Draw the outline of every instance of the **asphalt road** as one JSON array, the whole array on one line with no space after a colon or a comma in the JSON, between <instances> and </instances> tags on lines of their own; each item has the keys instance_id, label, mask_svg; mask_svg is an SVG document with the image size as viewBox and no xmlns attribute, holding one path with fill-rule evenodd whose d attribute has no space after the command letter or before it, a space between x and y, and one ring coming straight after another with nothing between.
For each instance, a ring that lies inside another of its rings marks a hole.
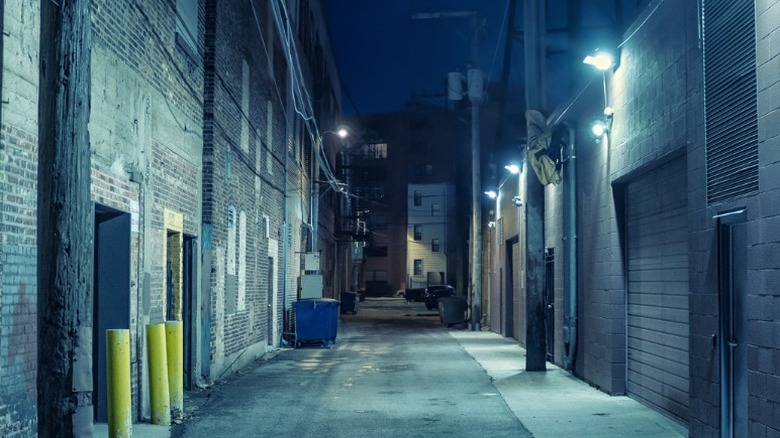
<instances>
[{"instance_id":1,"label":"asphalt road","mask_svg":"<svg viewBox=\"0 0 780 438\"><path fill-rule=\"evenodd\" d=\"M531 435L511 411L485 372L440 325L437 313L427 311L422 303L407 304L402 300L367 300L356 315L340 315L337 343L329 348L314 345L292 350L283 350L274 358L247 369L209 389L192 394L191 404L200 406L183 423L172 428L172 436L194 438L275 436L280 437L426 437L437 436L464 437L468 436L523 437Z\"/></svg>"}]
</instances>

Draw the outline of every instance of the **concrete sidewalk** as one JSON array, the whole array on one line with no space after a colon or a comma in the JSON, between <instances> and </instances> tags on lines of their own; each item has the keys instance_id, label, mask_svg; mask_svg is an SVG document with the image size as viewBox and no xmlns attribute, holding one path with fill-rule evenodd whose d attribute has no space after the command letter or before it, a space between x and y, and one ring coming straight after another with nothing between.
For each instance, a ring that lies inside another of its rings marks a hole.
<instances>
[{"instance_id":1,"label":"concrete sidewalk","mask_svg":"<svg viewBox=\"0 0 780 438\"><path fill-rule=\"evenodd\" d=\"M525 372L525 350L515 341L491 332L451 331L449 332L486 372L512 411L534 436L539 438L569 436L588 437L684 437L689 435L685 427L625 396L610 396L592 387L556 366L547 363L547 372Z\"/></svg>"}]
</instances>

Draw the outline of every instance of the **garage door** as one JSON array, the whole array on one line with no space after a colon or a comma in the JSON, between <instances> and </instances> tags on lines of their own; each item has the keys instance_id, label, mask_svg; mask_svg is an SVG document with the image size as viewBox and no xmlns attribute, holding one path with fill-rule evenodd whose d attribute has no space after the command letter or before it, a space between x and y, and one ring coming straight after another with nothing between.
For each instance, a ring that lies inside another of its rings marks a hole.
<instances>
[{"instance_id":1,"label":"garage door","mask_svg":"<svg viewBox=\"0 0 780 438\"><path fill-rule=\"evenodd\" d=\"M678 160L627 184L626 191L627 291L627 389L630 396L682 419L688 419L688 235L686 162Z\"/></svg>"}]
</instances>

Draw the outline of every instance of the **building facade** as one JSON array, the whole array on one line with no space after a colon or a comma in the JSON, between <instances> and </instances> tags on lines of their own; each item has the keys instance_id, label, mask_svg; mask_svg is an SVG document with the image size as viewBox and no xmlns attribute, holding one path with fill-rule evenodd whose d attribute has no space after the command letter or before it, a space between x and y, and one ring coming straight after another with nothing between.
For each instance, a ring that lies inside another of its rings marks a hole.
<instances>
[{"instance_id":1,"label":"building facade","mask_svg":"<svg viewBox=\"0 0 780 438\"><path fill-rule=\"evenodd\" d=\"M561 148L561 183L544 187L544 292L547 359L611 394L625 394L685 425L691 436L773 436L780 433L777 393L777 291L775 287L777 237L772 232L777 213L776 102L771 97L778 84L777 51L768 43L777 32L780 3L769 2L705 0L701 3L650 1L613 47L617 63L603 73L593 70L590 83L573 92L569 100L545 113L555 148ZM527 343L527 300L531 293L525 288L525 223L526 205L527 184L540 184L526 163L524 175L506 178L496 205L496 228L487 230L490 273L483 287L488 288L490 329ZM600 119L609 130L595 139L589 126ZM567 244L577 243L572 258Z\"/></svg>"},{"instance_id":2,"label":"building facade","mask_svg":"<svg viewBox=\"0 0 780 438\"><path fill-rule=\"evenodd\" d=\"M335 179L324 176L332 166L339 143L323 143L321 130L334 125L340 109L338 79L321 8L318 2L269 1L226 7L217 0L125 3L99 0L89 2L89 107L68 108L72 113L88 115L91 212L83 231L92 236L94 265L76 267L93 274L89 288L76 296L89 304L92 314L80 319L80 332L95 349L84 352L89 391L93 422L106 422L105 330L119 328L130 330L132 407L134 422L150 416L146 325L180 320L184 329L184 387L205 386L282 344L287 314L297 295L303 252L322 251L329 267L328 282L333 282L335 199L318 204L319 190L314 183L320 178L335 184ZM38 262L39 244L53 238L36 231L39 212L39 173L38 160L40 73L41 8L38 2L0 1L1 52L0 173L2 212L0 219L0 394L0 436L37 436L40 375L38 352L54 347L39 343L38 312L38 274L49 269ZM295 110L295 95L311 115L303 118ZM279 39L280 34L295 35L294 41Z\"/></svg>"}]
</instances>

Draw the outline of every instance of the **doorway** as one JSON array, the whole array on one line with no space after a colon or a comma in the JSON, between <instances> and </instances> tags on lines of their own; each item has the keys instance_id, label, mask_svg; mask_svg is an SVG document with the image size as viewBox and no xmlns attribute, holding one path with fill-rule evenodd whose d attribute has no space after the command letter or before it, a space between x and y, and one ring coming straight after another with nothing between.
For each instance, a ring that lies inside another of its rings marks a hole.
<instances>
[{"instance_id":1,"label":"doorway","mask_svg":"<svg viewBox=\"0 0 780 438\"><path fill-rule=\"evenodd\" d=\"M505 281L506 285L504 292L505 296L504 303L504 310L505 320L504 335L508 337L514 337L514 305L515 301L514 297L515 283L515 266L517 262L514 255L516 253L519 240L516 238L507 241L505 246L506 250L505 261L505 271L506 277Z\"/></svg>"},{"instance_id":2,"label":"doorway","mask_svg":"<svg viewBox=\"0 0 780 438\"><path fill-rule=\"evenodd\" d=\"M545 252L544 267L545 265L544 292L543 302L545 311L544 316L544 322L546 337L546 360L554 364L554 349L555 333L554 308L555 290L554 286L555 282L554 273L554 248L547 248Z\"/></svg>"},{"instance_id":3,"label":"doorway","mask_svg":"<svg viewBox=\"0 0 780 438\"><path fill-rule=\"evenodd\" d=\"M721 436L726 438L748 436L748 373L746 296L747 292L747 231L745 211L741 211L719 216L718 236L719 240L719 309L720 313L719 328L719 349L721 388L720 394L721 408Z\"/></svg>"},{"instance_id":4,"label":"doorway","mask_svg":"<svg viewBox=\"0 0 780 438\"><path fill-rule=\"evenodd\" d=\"M95 422L102 423L107 422L107 373L105 332L109 329L130 329L130 273L131 215L99 204L95 204L94 257L93 283L94 287L93 314L93 401Z\"/></svg>"},{"instance_id":5,"label":"doorway","mask_svg":"<svg viewBox=\"0 0 780 438\"><path fill-rule=\"evenodd\" d=\"M274 308L274 298L275 294L274 289L274 258L269 256L268 260L267 293L267 345L270 346L274 345L274 315L275 315Z\"/></svg>"},{"instance_id":6,"label":"doorway","mask_svg":"<svg viewBox=\"0 0 780 438\"><path fill-rule=\"evenodd\" d=\"M182 253L183 260L182 273L182 301L183 346L184 388L188 390L192 389L193 381L192 367L193 349L193 341L196 337L195 322L195 317L193 309L195 301L195 290L194 286L196 280L195 259L194 255L196 240L193 236L184 235Z\"/></svg>"}]
</instances>

